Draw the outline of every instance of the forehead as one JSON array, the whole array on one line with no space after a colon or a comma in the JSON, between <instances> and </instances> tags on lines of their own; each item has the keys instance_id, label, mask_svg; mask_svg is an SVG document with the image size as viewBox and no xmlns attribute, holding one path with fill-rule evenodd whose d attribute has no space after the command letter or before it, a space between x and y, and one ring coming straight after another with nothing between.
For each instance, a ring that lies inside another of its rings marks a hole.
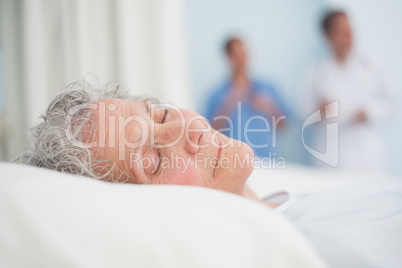
<instances>
[{"instance_id":1,"label":"forehead","mask_svg":"<svg viewBox=\"0 0 402 268\"><path fill-rule=\"evenodd\" d=\"M243 49L244 47L242 42L238 40L233 41L230 45L229 50L229 52L234 52L232 51Z\"/></svg>"},{"instance_id":2,"label":"forehead","mask_svg":"<svg viewBox=\"0 0 402 268\"><path fill-rule=\"evenodd\" d=\"M345 25L349 23L348 17L346 15L342 14L339 14L333 18L332 25L330 26L334 27L341 26Z\"/></svg>"},{"instance_id":3,"label":"forehead","mask_svg":"<svg viewBox=\"0 0 402 268\"><path fill-rule=\"evenodd\" d=\"M93 121L96 126L96 134L100 145L112 143L112 145L120 143L120 139L125 140L126 136L130 136L130 141L134 141L140 139L147 129L149 122L149 102L146 100L138 100L106 99L97 102L93 112L92 112L94 120Z\"/></svg>"},{"instance_id":4,"label":"forehead","mask_svg":"<svg viewBox=\"0 0 402 268\"><path fill-rule=\"evenodd\" d=\"M149 102L146 100L135 100L111 99L106 99L97 102L97 110L100 116L103 111L108 115L112 115L128 117L134 115L138 115L149 112Z\"/></svg>"}]
</instances>

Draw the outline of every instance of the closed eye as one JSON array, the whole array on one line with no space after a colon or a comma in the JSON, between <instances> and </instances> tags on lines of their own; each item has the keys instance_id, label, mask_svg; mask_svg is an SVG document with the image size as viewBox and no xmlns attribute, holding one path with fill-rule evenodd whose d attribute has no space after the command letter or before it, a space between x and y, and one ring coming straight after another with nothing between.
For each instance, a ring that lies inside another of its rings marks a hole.
<instances>
[{"instance_id":1,"label":"closed eye","mask_svg":"<svg viewBox=\"0 0 402 268\"><path fill-rule=\"evenodd\" d=\"M158 157L158 164L154 172L153 171L153 175L157 174L161 166L162 161L160 153L160 150L157 151ZM160 124L163 124L165 121L167 117L169 111L168 109L164 109L164 112L163 117Z\"/></svg>"},{"instance_id":2,"label":"closed eye","mask_svg":"<svg viewBox=\"0 0 402 268\"><path fill-rule=\"evenodd\" d=\"M157 174L160 168L162 160L161 157L159 149L157 153L158 155L158 164L154 172L153 171L153 175Z\"/></svg>"},{"instance_id":3,"label":"closed eye","mask_svg":"<svg viewBox=\"0 0 402 268\"><path fill-rule=\"evenodd\" d=\"M165 121L169 110L167 109L165 109L164 112L163 118L162 118L161 123L162 125Z\"/></svg>"}]
</instances>

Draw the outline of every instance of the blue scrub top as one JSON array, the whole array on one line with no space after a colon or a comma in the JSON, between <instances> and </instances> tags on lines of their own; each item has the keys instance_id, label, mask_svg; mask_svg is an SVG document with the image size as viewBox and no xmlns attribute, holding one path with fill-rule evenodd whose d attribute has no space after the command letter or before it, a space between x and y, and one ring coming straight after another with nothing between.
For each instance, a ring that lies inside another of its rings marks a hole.
<instances>
[{"instance_id":1,"label":"blue scrub top","mask_svg":"<svg viewBox=\"0 0 402 268\"><path fill-rule=\"evenodd\" d=\"M233 129L221 132L232 138L240 140L250 145L253 150L255 155L262 157L268 157L278 151L273 146L273 129L272 118L253 108L250 102L243 101L240 107L235 108L230 116L232 123ZM214 117L218 116L217 112L228 95L232 87L232 81L227 81L216 89L210 98L208 103L206 112L204 114L211 124L214 122ZM251 82L253 92L255 93L262 94L274 101L284 115L287 115L287 111L285 105L274 86L269 83L253 80ZM248 121L247 134L243 131ZM227 122L224 128L229 128L231 123Z\"/></svg>"}]
</instances>

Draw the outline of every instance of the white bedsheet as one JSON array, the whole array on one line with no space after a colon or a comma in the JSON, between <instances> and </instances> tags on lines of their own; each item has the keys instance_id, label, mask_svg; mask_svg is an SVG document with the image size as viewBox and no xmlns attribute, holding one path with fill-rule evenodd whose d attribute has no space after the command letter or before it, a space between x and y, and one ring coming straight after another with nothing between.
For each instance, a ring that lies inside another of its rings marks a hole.
<instances>
[{"instance_id":1,"label":"white bedsheet","mask_svg":"<svg viewBox=\"0 0 402 268\"><path fill-rule=\"evenodd\" d=\"M274 192L282 191L286 191L292 194L296 194L315 193L337 188L357 182L364 181L375 180L382 181L386 179L385 175L380 175L372 173L367 173L345 172L328 169L313 168L294 164L289 164L286 169L255 169L248 180L248 184L256 193L258 197L263 198Z\"/></svg>"},{"instance_id":2,"label":"white bedsheet","mask_svg":"<svg viewBox=\"0 0 402 268\"><path fill-rule=\"evenodd\" d=\"M330 267L402 267L402 179L389 178L375 174L329 172L325 170L315 169L298 166L291 166L286 170L254 170L249 184L256 192L260 198L277 191L287 191L295 202L287 208L282 213L298 227L322 255Z\"/></svg>"},{"instance_id":3,"label":"white bedsheet","mask_svg":"<svg viewBox=\"0 0 402 268\"><path fill-rule=\"evenodd\" d=\"M378 181L362 182L312 195L297 202L283 213L305 234L331 267L345 268L350 267L402 267L402 187L400 181L383 180L385 181Z\"/></svg>"}]
</instances>

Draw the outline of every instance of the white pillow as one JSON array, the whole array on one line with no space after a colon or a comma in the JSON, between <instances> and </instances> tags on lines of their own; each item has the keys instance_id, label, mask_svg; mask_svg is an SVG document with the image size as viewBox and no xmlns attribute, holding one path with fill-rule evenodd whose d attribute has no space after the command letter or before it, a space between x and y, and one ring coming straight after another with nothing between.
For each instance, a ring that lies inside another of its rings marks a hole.
<instances>
[{"instance_id":1,"label":"white pillow","mask_svg":"<svg viewBox=\"0 0 402 268\"><path fill-rule=\"evenodd\" d=\"M158 186L147 186L123 184L114 184L37 168L0 162L0 267L187 267L325 267L321 259L302 235L280 215L260 204L232 194L198 187L164 185Z\"/></svg>"}]
</instances>

